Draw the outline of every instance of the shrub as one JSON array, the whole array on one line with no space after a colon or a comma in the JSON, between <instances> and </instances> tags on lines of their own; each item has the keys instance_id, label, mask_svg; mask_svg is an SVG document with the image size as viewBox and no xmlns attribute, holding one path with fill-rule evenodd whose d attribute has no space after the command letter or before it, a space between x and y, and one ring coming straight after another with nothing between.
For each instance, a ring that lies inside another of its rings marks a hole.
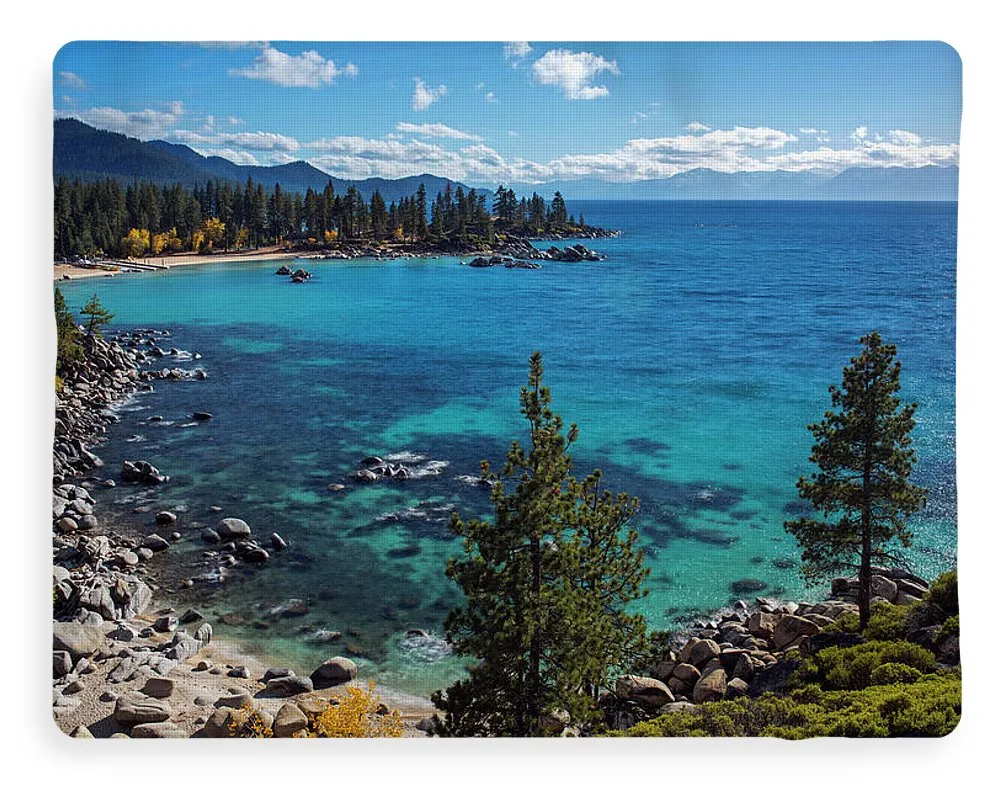
<instances>
[{"instance_id":1,"label":"shrub","mask_svg":"<svg viewBox=\"0 0 1000 791\"><path fill-rule=\"evenodd\" d=\"M823 690L861 690L873 685L872 675L876 668L889 663L898 663L914 669L920 674L933 672L937 666L933 653L912 643L900 641L871 641L847 648L826 648L802 662L793 678L793 687L814 683L819 684Z\"/></svg>"},{"instance_id":2,"label":"shrub","mask_svg":"<svg viewBox=\"0 0 1000 791\"><path fill-rule=\"evenodd\" d=\"M869 623L863 634L866 639L873 640L901 640L905 639L910 612L910 608L905 606L898 606L884 602L877 602L872 608Z\"/></svg>"},{"instance_id":3,"label":"shrub","mask_svg":"<svg viewBox=\"0 0 1000 791\"><path fill-rule=\"evenodd\" d=\"M381 701L380 696L376 694L374 682L370 682L367 690L356 687L349 687L345 694L318 715L311 719L307 731L307 736L326 738L397 738L403 736L403 726L399 711L389 711Z\"/></svg>"},{"instance_id":4,"label":"shrub","mask_svg":"<svg viewBox=\"0 0 1000 791\"><path fill-rule=\"evenodd\" d=\"M940 631L937 636L935 642L939 644L949 637L954 636L959 637L959 615L953 615L945 620Z\"/></svg>"},{"instance_id":5,"label":"shrub","mask_svg":"<svg viewBox=\"0 0 1000 791\"><path fill-rule=\"evenodd\" d=\"M846 612L834 621L834 623L826 626L821 630L824 632L841 632L860 633L860 618L858 612Z\"/></svg>"},{"instance_id":6,"label":"shrub","mask_svg":"<svg viewBox=\"0 0 1000 791\"><path fill-rule=\"evenodd\" d=\"M937 737L947 735L956 727L961 715L961 682L957 675L924 677L912 684L897 686L876 686L860 691L823 692L814 684L796 691L787 697L778 697L770 693L755 699L747 698L703 704L691 710L669 714L638 724L623 734L629 736L766 736L794 739L829 736L866 737Z\"/></svg>"},{"instance_id":7,"label":"shrub","mask_svg":"<svg viewBox=\"0 0 1000 791\"><path fill-rule=\"evenodd\" d=\"M228 725L230 737L239 738L269 738L273 736L273 731L261 712L247 703L233 713Z\"/></svg>"},{"instance_id":8,"label":"shrub","mask_svg":"<svg viewBox=\"0 0 1000 791\"><path fill-rule=\"evenodd\" d=\"M901 663L889 662L877 667L871 674L871 682L873 686L881 686L913 683L922 676L919 670Z\"/></svg>"},{"instance_id":9,"label":"shrub","mask_svg":"<svg viewBox=\"0 0 1000 791\"><path fill-rule=\"evenodd\" d=\"M898 606L885 602L877 602L872 606L869 623L863 634L866 639L873 640L901 640L905 638L911 613L911 608L907 606ZM857 612L847 612L842 615L832 624L824 627L823 632L843 632L860 633L860 619Z\"/></svg>"},{"instance_id":10,"label":"shrub","mask_svg":"<svg viewBox=\"0 0 1000 791\"><path fill-rule=\"evenodd\" d=\"M957 571L953 570L940 575L932 584L924 599L926 603L937 607L947 616L953 616L958 614L958 594Z\"/></svg>"}]
</instances>

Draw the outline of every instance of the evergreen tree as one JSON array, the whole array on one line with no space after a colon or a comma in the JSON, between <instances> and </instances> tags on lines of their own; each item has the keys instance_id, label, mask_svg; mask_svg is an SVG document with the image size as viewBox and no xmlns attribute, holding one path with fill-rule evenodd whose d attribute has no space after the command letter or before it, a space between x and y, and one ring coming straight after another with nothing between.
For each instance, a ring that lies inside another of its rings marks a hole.
<instances>
[{"instance_id":1,"label":"evergreen tree","mask_svg":"<svg viewBox=\"0 0 1000 791\"><path fill-rule=\"evenodd\" d=\"M101 304L96 293L92 297L81 310L81 315L88 317L86 325L88 336L100 335L102 327L108 324L113 319L113 314L106 310Z\"/></svg>"},{"instance_id":2,"label":"evergreen tree","mask_svg":"<svg viewBox=\"0 0 1000 791\"><path fill-rule=\"evenodd\" d=\"M551 206L551 221L554 226L558 227L566 225L568 219L567 210L563 196L558 191L554 194Z\"/></svg>"},{"instance_id":3,"label":"evergreen tree","mask_svg":"<svg viewBox=\"0 0 1000 791\"><path fill-rule=\"evenodd\" d=\"M625 613L625 606L646 593L642 585L647 575L636 532L625 526L638 507L637 500L602 489L600 470L579 481L570 476L572 461L567 452L579 433L574 424L565 435L561 418L552 411L550 391L542 385L542 358L538 352L532 355L528 385L521 390L521 411L530 424L530 446L512 442L502 475L495 475L483 461L483 476L492 483L491 500L495 508L494 522L452 518L452 529L464 539L464 558L450 560L446 574L463 588L467 605L448 614L445 629L458 652L478 658L468 677L432 697L444 714L443 735L544 736L546 714L564 708L578 724L597 717L597 696L610 685L611 674L630 665L646 640L643 616Z\"/></svg>"},{"instance_id":4,"label":"evergreen tree","mask_svg":"<svg viewBox=\"0 0 1000 791\"><path fill-rule=\"evenodd\" d=\"M57 333L57 347L56 370L57 375L65 374L72 366L83 359L83 349L80 343L79 332L73 317L66 304L61 290L57 287L54 292L54 309Z\"/></svg>"},{"instance_id":5,"label":"evergreen tree","mask_svg":"<svg viewBox=\"0 0 1000 791\"><path fill-rule=\"evenodd\" d=\"M797 484L800 497L808 500L821 518L805 517L785 523L785 529L795 536L802 550L803 572L807 579L825 581L829 575L851 569L858 572L861 629L866 627L870 617L872 565L901 562L890 552L895 543L909 547L912 534L906 529L905 518L924 507L926 491L908 482L916 455L910 447L916 403L903 405L899 397L901 367L894 345L883 344L878 332L861 337L862 351L844 370L841 387L829 387L835 411L826 411L823 420L808 427L815 439L810 459L819 469L808 478L802 476Z\"/></svg>"},{"instance_id":6,"label":"evergreen tree","mask_svg":"<svg viewBox=\"0 0 1000 791\"><path fill-rule=\"evenodd\" d=\"M425 186L422 182L418 188L416 196L417 225L416 230L416 235L419 240L423 240L427 238L428 233L427 220L428 211L427 202L427 194Z\"/></svg>"},{"instance_id":7,"label":"evergreen tree","mask_svg":"<svg viewBox=\"0 0 1000 791\"><path fill-rule=\"evenodd\" d=\"M370 202L370 215L373 234L375 240L381 240L387 235L389 220L385 202L380 192L376 190L373 195Z\"/></svg>"}]
</instances>

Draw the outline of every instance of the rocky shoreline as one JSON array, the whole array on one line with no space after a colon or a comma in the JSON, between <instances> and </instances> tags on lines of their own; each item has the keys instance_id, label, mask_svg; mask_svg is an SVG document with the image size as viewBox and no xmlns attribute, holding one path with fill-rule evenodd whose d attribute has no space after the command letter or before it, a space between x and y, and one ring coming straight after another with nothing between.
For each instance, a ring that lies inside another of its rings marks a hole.
<instances>
[{"instance_id":1,"label":"rocky shoreline","mask_svg":"<svg viewBox=\"0 0 1000 791\"><path fill-rule=\"evenodd\" d=\"M129 485L154 488L170 479L148 461L125 459L117 477L108 477L104 461L93 450L117 419L114 409L138 391L209 376L203 367L185 368L180 364L201 358L170 346L169 332L145 329L120 333L113 338L83 337L84 357L63 380L56 399L52 500L53 590L53 715L61 730L76 737L157 738L227 735L244 707L254 707L275 735L293 735L311 715L331 705L330 688L357 684L357 666L348 658L332 656L308 675L269 666L214 638L212 625L195 609L175 610L166 599L171 590L159 584L155 557L183 538L174 528L176 513L156 512L153 529L143 536L127 536L99 519L91 489ZM857 633L829 631L840 617L857 611L858 580L833 579L830 597L822 602L786 602L760 597L752 604L742 601L691 622L690 628L673 634L673 644L644 675L625 675L600 699L609 727L622 730L644 719L720 700L782 691L796 666L795 656L834 646L846 647L862 641ZM200 580L220 583L234 566L254 568L288 547L277 532L260 541L245 521L219 513L218 525L201 530L201 563L209 568ZM371 456L347 479L359 484L440 474L445 462ZM873 601L909 606L927 594L928 582L903 569L877 569L873 581ZM430 701L381 689L386 699L402 704L406 736L435 730L435 714ZM916 628L906 638L934 652L941 664L953 665L959 662L957 636L938 641L940 626ZM575 735L574 729L556 717L553 734ZM192 421L212 420L208 412L193 412Z\"/></svg>"},{"instance_id":2,"label":"rocky shoreline","mask_svg":"<svg viewBox=\"0 0 1000 791\"><path fill-rule=\"evenodd\" d=\"M270 668L223 642L213 641L213 627L195 608L179 613L162 597L152 559L183 537L171 529L177 515L164 511L155 514L156 531L142 537L127 537L99 520L90 488L124 485L156 486L170 479L146 460L123 460L119 478L106 477L104 461L92 450L118 418L112 410L140 389L150 390L154 383L207 378L204 368L142 369L162 358L200 359L176 349L163 349L170 333L149 329L116 335L112 340L83 336L84 358L64 377L57 393L53 463L52 523L53 567L53 715L58 728L74 737L167 738L198 736L228 736L243 707L254 707L275 735L290 736L303 728L309 715L330 707L332 698L322 690L356 684L357 667L349 658L331 657L306 677L286 668ZM224 518L201 539L221 545L202 554L223 573L231 565L267 562L268 554L252 537L248 524L236 518ZM429 701L380 689L386 700L403 704L404 735L420 735L414 725L433 711ZM286 543L275 533L269 537L272 550L281 551ZM208 413L194 413L193 420L212 419Z\"/></svg>"},{"instance_id":3,"label":"rocky shoreline","mask_svg":"<svg viewBox=\"0 0 1000 791\"><path fill-rule=\"evenodd\" d=\"M577 257L571 253L563 257L565 248L560 248L554 245L544 250L535 246L532 242L543 241L587 240L620 237L621 231L588 226L580 231L548 234L540 236L526 237L508 235L491 244L482 243L474 245L458 242L413 242L393 244L387 243L366 244L345 242L330 250L312 253L307 252L313 248L291 248L302 253L302 258L310 260L346 260L358 258L370 258L382 260L445 256L501 256L533 260L559 260L563 261L600 260L604 257L587 250L590 257ZM573 246L585 249L581 243Z\"/></svg>"},{"instance_id":4,"label":"rocky shoreline","mask_svg":"<svg viewBox=\"0 0 1000 791\"><path fill-rule=\"evenodd\" d=\"M835 578L831 585L830 598L820 602L786 602L761 597L752 605L742 600L695 621L690 628L673 635L673 646L649 670L650 676L626 675L617 680L615 693L606 695L601 701L609 728L626 729L647 718L694 708L698 704L785 691L802 655L810 655L829 647L845 648L865 642L859 633L831 629L843 615L858 613L858 579ZM872 580L872 606L880 602L903 606L917 604L927 595L931 583L902 568L875 568ZM942 626L917 625L908 630L906 639L934 653L939 664L953 666L960 663L957 635L938 641Z\"/></svg>"}]
</instances>

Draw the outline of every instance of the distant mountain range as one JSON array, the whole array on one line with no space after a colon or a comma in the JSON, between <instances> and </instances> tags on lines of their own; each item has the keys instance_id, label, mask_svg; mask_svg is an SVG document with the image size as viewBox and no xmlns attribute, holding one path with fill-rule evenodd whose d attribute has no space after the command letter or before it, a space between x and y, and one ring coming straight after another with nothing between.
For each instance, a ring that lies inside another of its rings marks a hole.
<instances>
[{"instance_id":1,"label":"distant mountain range","mask_svg":"<svg viewBox=\"0 0 1000 791\"><path fill-rule=\"evenodd\" d=\"M395 179L373 178L355 181L334 178L304 161L274 166L238 165L220 157L205 157L185 145L156 141L145 142L120 134L96 129L74 119L59 119L54 123L54 175L91 181L112 177L127 181L134 180L202 186L207 180L243 183L249 178L269 186L278 183L287 191L304 193L309 187L321 191L330 180L337 193L342 194L353 184L367 200L378 189L387 202L414 194L422 182L431 198L444 189L450 180L429 174ZM522 195L535 191L548 198L559 189L567 199L700 200L850 200L955 201L958 193L958 167L929 167L917 168L850 168L836 175L786 171L723 173L707 169L695 169L670 178L614 184L594 178L543 184L510 184ZM492 191L496 185L479 185ZM454 188L468 185L451 182Z\"/></svg>"},{"instance_id":2,"label":"distant mountain range","mask_svg":"<svg viewBox=\"0 0 1000 791\"><path fill-rule=\"evenodd\" d=\"M839 200L862 201L957 201L959 167L928 166L920 168L849 168L836 175L815 172L790 172L786 171L723 173L707 169L696 169L668 178L617 184L588 179L541 185L525 185L517 191L536 191L547 197L559 189L567 199L676 200Z\"/></svg>"},{"instance_id":3,"label":"distant mountain range","mask_svg":"<svg viewBox=\"0 0 1000 791\"><path fill-rule=\"evenodd\" d=\"M330 181L338 194L344 194L349 186L355 186L367 201L377 189L388 203L413 195L423 182L431 200L450 183L447 179L428 174L397 179L374 178L352 181L335 178L303 161L273 166L238 165L221 157L205 157L187 146L158 140L146 142L117 133L97 129L73 119L58 119L54 124L53 170L55 178L64 177L90 182L110 177L125 181L142 180L160 184L182 183L185 187L204 186L208 180L243 184L250 177L269 188L279 182L285 191L305 193L308 187L321 192ZM451 182L454 190L461 183Z\"/></svg>"}]
</instances>

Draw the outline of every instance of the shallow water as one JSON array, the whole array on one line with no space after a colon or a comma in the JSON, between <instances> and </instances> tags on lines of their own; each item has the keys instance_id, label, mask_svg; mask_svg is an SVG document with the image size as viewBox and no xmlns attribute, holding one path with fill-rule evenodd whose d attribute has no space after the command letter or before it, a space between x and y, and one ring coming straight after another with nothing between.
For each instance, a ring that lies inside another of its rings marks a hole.
<instances>
[{"instance_id":1,"label":"shallow water","mask_svg":"<svg viewBox=\"0 0 1000 791\"><path fill-rule=\"evenodd\" d=\"M128 486L101 493L101 511L146 532L160 507L183 508L178 529L191 538L171 550L169 561L202 575L198 531L221 516L244 517L263 538L276 529L292 546L262 570L237 573L220 587L201 583L185 595L213 615L220 630L268 657L306 669L330 654L351 652L386 684L424 694L461 672L460 659L441 655L433 641L417 650L402 639L409 627L436 633L459 592L443 577L444 563L460 549L447 530L447 514L489 515L486 492L463 481L485 457L500 463L509 441L526 433L517 402L531 350L541 349L556 411L582 428L574 454L580 474L601 466L609 486L640 497L642 508L635 520L653 573L641 607L655 627L667 626L686 612L719 606L732 599L733 580L759 578L773 595L806 593L795 569L796 547L781 525L797 509L795 479L808 471L809 423L820 418L860 335L875 328L899 347L905 399L918 401L915 480L930 489L929 507L912 522L917 538L908 555L916 571L931 575L955 563L955 204L662 203L586 202L569 206L597 224L623 229L622 237L585 243L609 256L601 263L545 263L543 270L469 269L453 258L390 261L308 261L314 279L299 286L273 275L274 262L219 264L59 284L74 309L95 292L115 315L114 328L155 327L172 331L164 345L203 355L176 365L206 368L207 381L165 382L130 402L100 455L116 470L122 458L147 458L172 478L141 502L121 502L144 492ZM330 482L346 483L361 457L402 452L447 463L434 476L330 492ZM268 611L291 597L309 600L310 613L300 617L270 617ZM340 643L317 644L311 635L322 628L344 632ZM212 421L191 424L194 409L213 412ZM245 619L239 627L218 623L222 613Z\"/></svg>"}]
</instances>

